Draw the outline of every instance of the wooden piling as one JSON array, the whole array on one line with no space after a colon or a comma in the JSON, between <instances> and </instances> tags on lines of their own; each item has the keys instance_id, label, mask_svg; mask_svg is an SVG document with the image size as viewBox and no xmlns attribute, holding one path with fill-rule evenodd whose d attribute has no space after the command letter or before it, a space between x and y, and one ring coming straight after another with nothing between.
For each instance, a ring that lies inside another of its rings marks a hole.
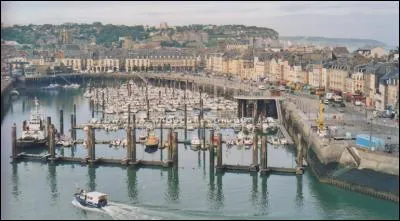
<instances>
[{"instance_id":1,"label":"wooden piling","mask_svg":"<svg viewBox=\"0 0 400 221\"><path fill-rule=\"evenodd\" d=\"M73 117L73 127L76 128L76 114L74 114ZM76 130L74 129L73 131L74 139L76 139Z\"/></svg>"},{"instance_id":2,"label":"wooden piling","mask_svg":"<svg viewBox=\"0 0 400 221\"><path fill-rule=\"evenodd\" d=\"M15 159L16 159L18 154L17 147L16 129L16 124L14 123L12 127L12 158Z\"/></svg>"},{"instance_id":3,"label":"wooden piling","mask_svg":"<svg viewBox=\"0 0 400 221\"><path fill-rule=\"evenodd\" d=\"M201 117L199 113L198 118L198 138L201 139L200 133L201 127Z\"/></svg>"},{"instance_id":4,"label":"wooden piling","mask_svg":"<svg viewBox=\"0 0 400 221\"><path fill-rule=\"evenodd\" d=\"M174 166L178 166L178 132L174 132L173 135L173 142L172 155L172 159Z\"/></svg>"},{"instance_id":5,"label":"wooden piling","mask_svg":"<svg viewBox=\"0 0 400 221\"><path fill-rule=\"evenodd\" d=\"M173 133L171 128L169 129L168 138L168 158L167 156L168 161L172 161L172 153Z\"/></svg>"},{"instance_id":6,"label":"wooden piling","mask_svg":"<svg viewBox=\"0 0 400 221\"><path fill-rule=\"evenodd\" d=\"M104 119L105 111L105 104L104 91L102 93L102 119Z\"/></svg>"},{"instance_id":7,"label":"wooden piling","mask_svg":"<svg viewBox=\"0 0 400 221\"><path fill-rule=\"evenodd\" d=\"M150 106L149 104L149 100L146 96L147 110L147 119L150 120L150 114L149 110Z\"/></svg>"},{"instance_id":8,"label":"wooden piling","mask_svg":"<svg viewBox=\"0 0 400 221\"><path fill-rule=\"evenodd\" d=\"M71 114L71 123L70 121L71 127L71 138L74 139L74 135L73 137L74 133L74 126L73 121L74 123L73 119L74 121L74 116L75 115Z\"/></svg>"},{"instance_id":9,"label":"wooden piling","mask_svg":"<svg viewBox=\"0 0 400 221\"><path fill-rule=\"evenodd\" d=\"M174 98L175 92L175 81L173 81L173 87L172 90L173 88L172 94L173 99Z\"/></svg>"},{"instance_id":10,"label":"wooden piling","mask_svg":"<svg viewBox=\"0 0 400 221\"><path fill-rule=\"evenodd\" d=\"M187 105L185 100L184 109L184 136L186 142L187 139Z\"/></svg>"},{"instance_id":11,"label":"wooden piling","mask_svg":"<svg viewBox=\"0 0 400 221\"><path fill-rule=\"evenodd\" d=\"M203 120L203 126L202 130L203 130L202 134L203 142L203 148L206 148L206 144L205 129L205 120Z\"/></svg>"},{"instance_id":12,"label":"wooden piling","mask_svg":"<svg viewBox=\"0 0 400 221\"><path fill-rule=\"evenodd\" d=\"M60 134L63 135L64 133L64 126L63 115L63 111L61 108L60 113Z\"/></svg>"},{"instance_id":13,"label":"wooden piling","mask_svg":"<svg viewBox=\"0 0 400 221\"><path fill-rule=\"evenodd\" d=\"M161 119L160 122L160 142L159 143L161 144L158 146L162 148L163 146L163 119Z\"/></svg>"},{"instance_id":14,"label":"wooden piling","mask_svg":"<svg viewBox=\"0 0 400 221\"><path fill-rule=\"evenodd\" d=\"M94 105L94 101L92 100L90 101L91 105L91 115L93 119L94 117L94 108L95 110Z\"/></svg>"},{"instance_id":15,"label":"wooden piling","mask_svg":"<svg viewBox=\"0 0 400 221\"><path fill-rule=\"evenodd\" d=\"M91 163L95 161L95 132L94 128L90 125L88 127L88 144L89 158L89 162L91 162Z\"/></svg>"},{"instance_id":16,"label":"wooden piling","mask_svg":"<svg viewBox=\"0 0 400 221\"><path fill-rule=\"evenodd\" d=\"M261 163L261 167L260 171L262 175L266 175L268 172L269 171L268 166L268 160L267 139L267 135L266 137L265 135L261 137L261 158L260 156Z\"/></svg>"},{"instance_id":17,"label":"wooden piling","mask_svg":"<svg viewBox=\"0 0 400 221\"><path fill-rule=\"evenodd\" d=\"M258 163L258 138L257 140L258 136L256 131L253 135L253 143L252 160L251 171L258 171L259 166Z\"/></svg>"},{"instance_id":18,"label":"wooden piling","mask_svg":"<svg viewBox=\"0 0 400 221\"><path fill-rule=\"evenodd\" d=\"M204 119L203 102L203 99L200 99L200 113L201 119Z\"/></svg>"},{"instance_id":19,"label":"wooden piling","mask_svg":"<svg viewBox=\"0 0 400 221\"><path fill-rule=\"evenodd\" d=\"M132 127L129 125L128 124L126 136L127 136L127 156L126 156L128 164L132 159Z\"/></svg>"},{"instance_id":20,"label":"wooden piling","mask_svg":"<svg viewBox=\"0 0 400 221\"><path fill-rule=\"evenodd\" d=\"M49 115L47 118L47 141L49 145L50 142L50 132L51 118ZM50 151L50 147L48 144L48 151Z\"/></svg>"},{"instance_id":21,"label":"wooden piling","mask_svg":"<svg viewBox=\"0 0 400 221\"><path fill-rule=\"evenodd\" d=\"M130 104L128 104L128 129L130 127L131 119L130 106Z\"/></svg>"},{"instance_id":22,"label":"wooden piling","mask_svg":"<svg viewBox=\"0 0 400 221\"><path fill-rule=\"evenodd\" d=\"M51 156L50 155L50 160L54 160L55 158L55 133L54 126L52 123L50 126L50 132L49 149L50 151L49 152Z\"/></svg>"},{"instance_id":23,"label":"wooden piling","mask_svg":"<svg viewBox=\"0 0 400 221\"><path fill-rule=\"evenodd\" d=\"M135 113L132 117L133 122L132 131L132 149L131 158L131 162L135 163L136 161L136 120Z\"/></svg>"},{"instance_id":24,"label":"wooden piling","mask_svg":"<svg viewBox=\"0 0 400 221\"><path fill-rule=\"evenodd\" d=\"M301 142L302 138L301 134L298 133L297 135L298 139L297 152L297 158L296 162L297 160L296 174L300 174L299 175L303 174L303 166L302 168L303 162L302 150L302 146Z\"/></svg>"},{"instance_id":25,"label":"wooden piling","mask_svg":"<svg viewBox=\"0 0 400 221\"><path fill-rule=\"evenodd\" d=\"M214 130L212 129L210 129L210 137L209 154L209 160L210 168L214 169L214 152L215 154L214 149Z\"/></svg>"},{"instance_id":26,"label":"wooden piling","mask_svg":"<svg viewBox=\"0 0 400 221\"><path fill-rule=\"evenodd\" d=\"M218 133L218 138L217 153L217 169L222 169L222 134L220 133Z\"/></svg>"}]
</instances>

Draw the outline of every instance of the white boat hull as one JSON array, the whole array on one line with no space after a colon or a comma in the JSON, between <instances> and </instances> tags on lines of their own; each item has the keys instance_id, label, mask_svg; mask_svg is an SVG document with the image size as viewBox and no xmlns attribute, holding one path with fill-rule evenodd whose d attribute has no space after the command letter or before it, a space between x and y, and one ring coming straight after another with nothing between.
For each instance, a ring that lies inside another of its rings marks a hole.
<instances>
[{"instance_id":1,"label":"white boat hull","mask_svg":"<svg viewBox=\"0 0 400 221\"><path fill-rule=\"evenodd\" d=\"M76 199L73 199L72 204L76 207L83 209L83 210L95 212L106 213L106 211L104 209L100 208L92 208L81 205ZM105 207L107 207L106 205Z\"/></svg>"}]
</instances>

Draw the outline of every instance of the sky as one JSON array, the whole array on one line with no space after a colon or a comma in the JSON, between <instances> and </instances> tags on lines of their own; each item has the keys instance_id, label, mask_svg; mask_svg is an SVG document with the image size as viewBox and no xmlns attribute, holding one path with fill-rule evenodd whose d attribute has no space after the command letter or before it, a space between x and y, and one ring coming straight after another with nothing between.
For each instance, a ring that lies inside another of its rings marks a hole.
<instances>
[{"instance_id":1,"label":"sky","mask_svg":"<svg viewBox=\"0 0 400 221\"><path fill-rule=\"evenodd\" d=\"M195 24L213 24L217 25L232 24L240 24L271 28L277 31L280 36L317 36L339 38L351 38L374 39L389 45L398 46L399 42L399 1L376 1L354 2L339 1L335 2L254 2L250 1L242 2L206 2L195 1L187 2L175 2L171 1L163 2L115 2L95 2L65 2L49 1L45 2L1 1L1 22L6 25L51 24L60 24L68 22L79 23L92 23L98 21L104 24L145 25L158 25L162 22L166 22L171 26Z\"/></svg>"}]
</instances>

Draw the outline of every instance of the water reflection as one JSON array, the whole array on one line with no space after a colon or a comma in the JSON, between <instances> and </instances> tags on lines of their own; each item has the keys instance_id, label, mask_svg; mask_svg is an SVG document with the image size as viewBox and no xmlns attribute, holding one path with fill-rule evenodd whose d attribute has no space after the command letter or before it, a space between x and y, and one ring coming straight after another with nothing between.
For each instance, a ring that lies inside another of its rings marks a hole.
<instances>
[{"instance_id":1,"label":"water reflection","mask_svg":"<svg viewBox=\"0 0 400 221\"><path fill-rule=\"evenodd\" d=\"M252 173L250 174L252 178L252 184L251 199L253 206L253 207L257 207L258 205L257 199L258 197L258 173Z\"/></svg>"},{"instance_id":2,"label":"water reflection","mask_svg":"<svg viewBox=\"0 0 400 221\"><path fill-rule=\"evenodd\" d=\"M89 191L95 191L96 189L96 166L92 165L87 165L88 169L89 183L88 182Z\"/></svg>"},{"instance_id":3,"label":"water reflection","mask_svg":"<svg viewBox=\"0 0 400 221\"><path fill-rule=\"evenodd\" d=\"M50 182L50 188L52 201L55 202L59 195L57 185L56 168L57 165L54 163L48 163L48 169L49 173L48 175L48 179Z\"/></svg>"},{"instance_id":4,"label":"water reflection","mask_svg":"<svg viewBox=\"0 0 400 221\"><path fill-rule=\"evenodd\" d=\"M261 198L260 207L261 211L269 211L269 197L267 184L268 176L262 176L261 179Z\"/></svg>"},{"instance_id":5,"label":"water reflection","mask_svg":"<svg viewBox=\"0 0 400 221\"><path fill-rule=\"evenodd\" d=\"M303 205L303 176L299 175L297 175L296 178L297 184L296 201L296 206L298 207L302 207Z\"/></svg>"},{"instance_id":6,"label":"water reflection","mask_svg":"<svg viewBox=\"0 0 400 221\"><path fill-rule=\"evenodd\" d=\"M165 199L169 202L175 203L179 203L180 192L179 183L178 167L174 167L168 169L168 186L166 195L167 199Z\"/></svg>"},{"instance_id":7,"label":"water reflection","mask_svg":"<svg viewBox=\"0 0 400 221\"><path fill-rule=\"evenodd\" d=\"M203 175L205 178L206 174L206 159L205 154L206 156L206 151L203 151Z\"/></svg>"},{"instance_id":8,"label":"water reflection","mask_svg":"<svg viewBox=\"0 0 400 221\"><path fill-rule=\"evenodd\" d=\"M19 185L18 168L18 163L16 162L12 162L12 180L13 186L12 193L16 200L19 200L19 197L18 197L20 193L19 190Z\"/></svg>"},{"instance_id":9,"label":"water reflection","mask_svg":"<svg viewBox=\"0 0 400 221\"><path fill-rule=\"evenodd\" d=\"M201 166L201 160L200 153L201 155L200 151L201 153L200 149L198 152L198 168L202 167Z\"/></svg>"},{"instance_id":10,"label":"water reflection","mask_svg":"<svg viewBox=\"0 0 400 221\"><path fill-rule=\"evenodd\" d=\"M137 186L138 183L137 178L137 168L129 167L127 169L127 179L128 191L128 195L131 201L133 201L133 203L137 203L138 199L138 195Z\"/></svg>"},{"instance_id":11,"label":"water reflection","mask_svg":"<svg viewBox=\"0 0 400 221\"><path fill-rule=\"evenodd\" d=\"M224 196L222 188L222 178L223 174L221 173L216 173L217 179L217 187L216 204L216 208L218 209L223 208L224 204Z\"/></svg>"}]
</instances>

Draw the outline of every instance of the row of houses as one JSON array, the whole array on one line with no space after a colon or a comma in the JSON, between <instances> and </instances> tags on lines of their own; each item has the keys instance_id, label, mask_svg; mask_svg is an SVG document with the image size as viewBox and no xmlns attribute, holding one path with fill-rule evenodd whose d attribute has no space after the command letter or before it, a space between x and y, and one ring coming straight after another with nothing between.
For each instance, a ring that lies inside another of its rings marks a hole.
<instances>
[{"instance_id":1,"label":"row of houses","mask_svg":"<svg viewBox=\"0 0 400 221\"><path fill-rule=\"evenodd\" d=\"M155 70L165 70L167 66L169 71L195 71L198 67L200 57L192 51L170 50L152 50L144 49L142 50L135 50L129 51L125 57L115 58L92 58L75 56L71 57L61 57L63 58L55 57L51 58L42 56L37 56L28 58L26 57L15 57L8 60L8 62L19 61L29 62L30 65L39 66L48 66L52 69L56 66L63 65L71 68L75 72L89 72L91 73L125 71L131 72L132 71ZM12 67L15 68L16 64Z\"/></svg>"},{"instance_id":2,"label":"row of houses","mask_svg":"<svg viewBox=\"0 0 400 221\"><path fill-rule=\"evenodd\" d=\"M347 59L334 61L322 61L320 60L301 62L291 59L291 54L268 54L256 55L252 57L248 54L242 54L234 52L210 53L207 59L206 70L217 74L235 76L241 79L251 79L256 80L264 78L271 82L282 83L297 83L301 85L308 85L312 87L341 93L360 94L366 97L366 104L369 106L375 106L378 110L382 110L391 105L394 106L398 102L399 96L399 86L398 79L399 73L398 64L378 62L371 62L364 64L351 64Z\"/></svg>"}]
</instances>

